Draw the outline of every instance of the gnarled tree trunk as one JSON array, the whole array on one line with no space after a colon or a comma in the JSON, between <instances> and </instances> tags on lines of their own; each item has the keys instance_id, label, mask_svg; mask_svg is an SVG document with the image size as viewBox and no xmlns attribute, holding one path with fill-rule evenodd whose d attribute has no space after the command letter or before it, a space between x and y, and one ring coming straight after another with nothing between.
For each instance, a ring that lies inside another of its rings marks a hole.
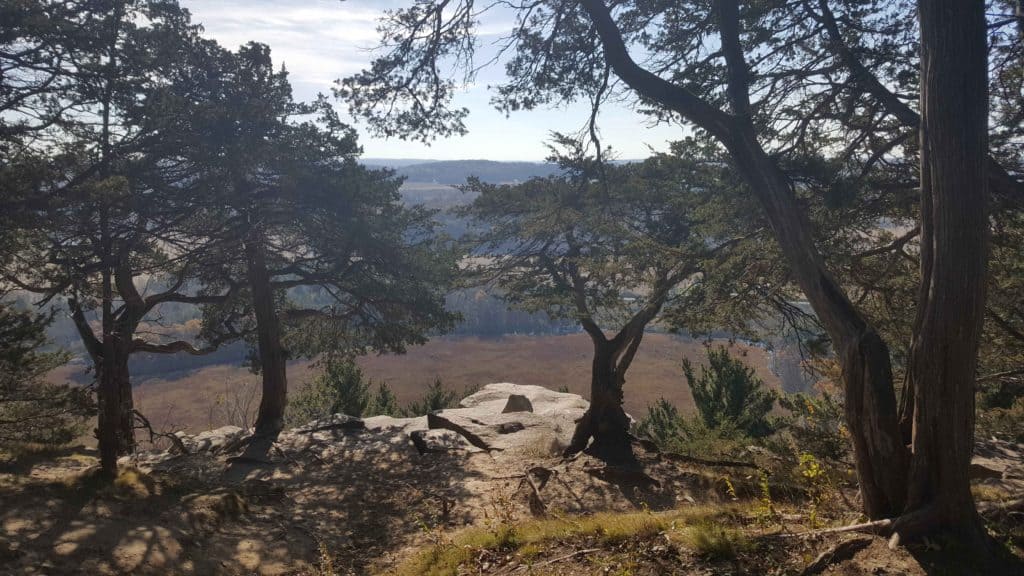
<instances>
[{"instance_id":1,"label":"gnarled tree trunk","mask_svg":"<svg viewBox=\"0 0 1024 576\"><path fill-rule=\"evenodd\" d=\"M974 442L975 384L977 357L984 312L988 243L987 195L988 143L987 44L984 2L977 0L923 0L918 4L921 27L921 249L922 285L917 324L910 350L906 411L910 410L912 458L910 463L907 510L917 513L897 528L912 534L935 523L947 530L980 535L978 518L971 493L968 473Z\"/></svg>"},{"instance_id":2,"label":"gnarled tree trunk","mask_svg":"<svg viewBox=\"0 0 1024 576\"><path fill-rule=\"evenodd\" d=\"M629 432L630 422L623 408L623 389L625 369L620 367L618 359L621 354L621 344L616 341L592 337L594 348L591 376L591 390L590 407L578 423L570 445L566 450L566 454L574 454L588 448L588 443L593 439L589 447L591 453L609 461L620 461L632 459L631 437Z\"/></svg>"},{"instance_id":3,"label":"gnarled tree trunk","mask_svg":"<svg viewBox=\"0 0 1024 576\"><path fill-rule=\"evenodd\" d=\"M273 290L262 247L262 240L257 233L245 242L245 249L247 264L247 273L257 324L258 349L262 379L262 395L255 425L255 434L262 436L275 436L283 429L287 397L286 352L281 341L280 322L275 308Z\"/></svg>"}]
</instances>

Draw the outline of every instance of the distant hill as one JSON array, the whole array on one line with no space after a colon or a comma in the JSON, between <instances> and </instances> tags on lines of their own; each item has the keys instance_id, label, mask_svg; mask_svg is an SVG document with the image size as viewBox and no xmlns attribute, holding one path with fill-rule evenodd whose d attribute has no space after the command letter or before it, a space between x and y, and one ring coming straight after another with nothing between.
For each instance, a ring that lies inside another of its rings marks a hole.
<instances>
[{"instance_id":1,"label":"distant hill","mask_svg":"<svg viewBox=\"0 0 1024 576\"><path fill-rule=\"evenodd\" d=\"M475 176L486 182L493 183L511 183L524 181L530 178L554 175L561 171L556 165L548 163L532 162L505 162L485 160L417 161L405 159L364 159L363 163L368 166L393 168L410 183L430 183L442 185L456 185L465 183L468 177Z\"/></svg>"}]
</instances>

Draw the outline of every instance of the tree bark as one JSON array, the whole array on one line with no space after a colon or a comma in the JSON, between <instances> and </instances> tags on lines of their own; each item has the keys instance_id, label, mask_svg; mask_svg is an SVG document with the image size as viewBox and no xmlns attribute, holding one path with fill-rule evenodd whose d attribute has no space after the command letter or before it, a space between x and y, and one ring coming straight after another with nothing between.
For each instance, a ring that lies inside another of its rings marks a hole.
<instances>
[{"instance_id":1,"label":"tree bark","mask_svg":"<svg viewBox=\"0 0 1024 576\"><path fill-rule=\"evenodd\" d=\"M975 385L977 354L984 314L988 244L987 42L984 3L980 0L921 0L918 7L921 26L921 148L922 292L918 328L912 339L907 377L912 391L912 456L910 464L907 511L928 511L928 519L945 529L979 535L979 520L970 490L969 467L974 443Z\"/></svg>"},{"instance_id":2,"label":"tree bark","mask_svg":"<svg viewBox=\"0 0 1024 576\"><path fill-rule=\"evenodd\" d=\"M286 353L281 341L280 323L275 307L273 291L259 234L255 233L245 242L245 250L247 261L247 272L257 324L258 350L261 365L262 383L262 395L255 426L255 434L263 436L275 436L283 429L287 396Z\"/></svg>"},{"instance_id":3,"label":"tree bark","mask_svg":"<svg viewBox=\"0 0 1024 576\"><path fill-rule=\"evenodd\" d=\"M788 179L758 144L749 122L738 123L735 137L725 142L740 172L765 209L769 222L799 285L831 338L843 371L846 422L852 436L857 473L862 490L865 512L872 519L890 517L900 512L904 507L908 455L900 434L898 423L898 407L893 386L890 354L885 343L852 303L826 267L816 247L806 215L800 208Z\"/></svg>"},{"instance_id":4,"label":"tree bark","mask_svg":"<svg viewBox=\"0 0 1024 576\"><path fill-rule=\"evenodd\" d=\"M565 451L566 455L575 454L586 449L594 455L610 461L625 461L633 459L631 437L629 433L630 421L622 406L623 396L624 370L620 371L616 361L623 348L617 341L592 336L594 347L591 376L591 393L590 406L578 423L569 447ZM593 441L587 448L592 437Z\"/></svg>"}]
</instances>

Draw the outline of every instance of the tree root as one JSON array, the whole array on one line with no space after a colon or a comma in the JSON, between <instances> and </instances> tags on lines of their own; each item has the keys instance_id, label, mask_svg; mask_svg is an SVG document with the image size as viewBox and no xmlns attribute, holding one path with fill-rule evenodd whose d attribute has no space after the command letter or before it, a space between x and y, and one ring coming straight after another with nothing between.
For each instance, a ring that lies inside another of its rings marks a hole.
<instances>
[{"instance_id":1,"label":"tree root","mask_svg":"<svg viewBox=\"0 0 1024 576\"><path fill-rule=\"evenodd\" d=\"M641 438L635 438L635 441L646 451L655 454L657 458L677 462L683 462L707 466L724 467L737 467L748 468L760 471L764 469L755 463L749 462L726 460L717 460L707 459L671 452L663 451L653 442L649 440Z\"/></svg>"},{"instance_id":2,"label":"tree root","mask_svg":"<svg viewBox=\"0 0 1024 576\"><path fill-rule=\"evenodd\" d=\"M873 539L865 537L859 537L844 541L833 546L823 552L810 564L801 572L800 576L810 576L823 572L829 565L843 561L853 557L856 553L870 545Z\"/></svg>"}]
</instances>

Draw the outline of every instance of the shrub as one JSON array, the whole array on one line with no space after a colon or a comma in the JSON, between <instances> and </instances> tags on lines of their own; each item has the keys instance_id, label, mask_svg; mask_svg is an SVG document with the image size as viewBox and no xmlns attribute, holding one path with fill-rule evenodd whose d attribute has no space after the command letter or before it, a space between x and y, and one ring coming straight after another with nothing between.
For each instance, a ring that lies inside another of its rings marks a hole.
<instances>
[{"instance_id":1,"label":"shrub","mask_svg":"<svg viewBox=\"0 0 1024 576\"><path fill-rule=\"evenodd\" d=\"M423 396L418 400L410 403L404 411L407 416L421 416L437 410L457 407L462 399L478 391L479 387L469 387L460 392L445 386L439 376L434 378L433 384L429 385Z\"/></svg>"},{"instance_id":2,"label":"shrub","mask_svg":"<svg viewBox=\"0 0 1024 576\"><path fill-rule=\"evenodd\" d=\"M370 399L364 414L366 416L386 415L389 416L402 416L404 412L399 405L397 398L390 388L386 383L382 382L378 384L376 391Z\"/></svg>"},{"instance_id":3,"label":"shrub","mask_svg":"<svg viewBox=\"0 0 1024 576\"><path fill-rule=\"evenodd\" d=\"M365 379L361 369L350 359L329 359L326 364L324 372L303 388L289 400L287 419L290 425L299 425L337 413L360 417L366 417L378 415L402 415L395 396L386 383L379 383L374 393L372 381Z\"/></svg>"},{"instance_id":4,"label":"shrub","mask_svg":"<svg viewBox=\"0 0 1024 576\"><path fill-rule=\"evenodd\" d=\"M779 405L788 411L789 415L780 421L780 428L785 430L793 446L799 447L799 452L812 454L819 459L834 462L844 460L849 449L848 433L843 420L843 408L838 396L819 387L819 394L815 396L803 393L782 395L779 399Z\"/></svg>"},{"instance_id":5,"label":"shrub","mask_svg":"<svg viewBox=\"0 0 1024 576\"><path fill-rule=\"evenodd\" d=\"M1013 442L1024 442L1024 398L1017 398L1012 405L1007 408L992 408L980 411L978 415L976 435L980 437L994 437Z\"/></svg>"},{"instance_id":6,"label":"shrub","mask_svg":"<svg viewBox=\"0 0 1024 576\"><path fill-rule=\"evenodd\" d=\"M82 387L46 383L44 378L47 373L66 362L68 356L62 352L43 352L46 343L45 330L52 318L12 309L0 303L0 443L7 446L29 443L49 445L67 444L85 431L85 418L94 412L94 404L89 390Z\"/></svg>"},{"instance_id":7,"label":"shrub","mask_svg":"<svg viewBox=\"0 0 1024 576\"><path fill-rule=\"evenodd\" d=\"M723 345L717 349L708 349L708 367L701 367L700 377L695 376L693 366L688 359L683 359L683 371L704 424L711 430L733 427L753 438L760 438L772 433L774 427L768 416L774 406L776 394L767 388L751 369L740 360L731 356Z\"/></svg>"},{"instance_id":8,"label":"shrub","mask_svg":"<svg viewBox=\"0 0 1024 576\"><path fill-rule=\"evenodd\" d=\"M735 456L744 450L751 439L728 422L716 428L709 428L701 418L687 418L680 415L675 407L662 398L648 409L647 413L636 426L636 433L655 442L661 450L697 456L705 455Z\"/></svg>"}]
</instances>

